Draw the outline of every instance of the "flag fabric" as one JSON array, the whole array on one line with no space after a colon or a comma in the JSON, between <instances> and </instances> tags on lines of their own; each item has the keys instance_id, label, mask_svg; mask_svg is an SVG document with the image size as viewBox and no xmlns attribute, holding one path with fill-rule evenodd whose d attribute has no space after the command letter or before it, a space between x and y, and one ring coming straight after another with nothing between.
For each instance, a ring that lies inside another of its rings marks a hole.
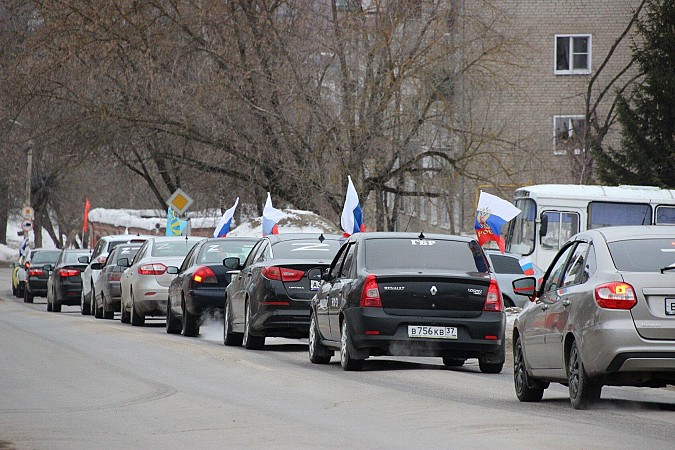
<instances>
[{"instance_id":1,"label":"flag fabric","mask_svg":"<svg viewBox=\"0 0 675 450\"><path fill-rule=\"evenodd\" d=\"M502 226L509 221L518 215L521 211L509 202L498 197L481 191L479 199L475 223L475 228L479 244L482 246L489 241L495 241L503 254L505 251L505 241L500 235Z\"/></svg>"},{"instance_id":2,"label":"flag fabric","mask_svg":"<svg viewBox=\"0 0 675 450\"><path fill-rule=\"evenodd\" d=\"M272 234L279 234L278 223L285 215L282 211L277 209L272 206L271 196L269 191L266 202L263 212L262 224L263 232L263 237Z\"/></svg>"},{"instance_id":3,"label":"flag fabric","mask_svg":"<svg viewBox=\"0 0 675 450\"><path fill-rule=\"evenodd\" d=\"M83 233L86 233L88 229L88 216L91 206L91 205L87 197L85 197L85 204L83 222L83 227L82 229Z\"/></svg>"},{"instance_id":4,"label":"flag fabric","mask_svg":"<svg viewBox=\"0 0 675 450\"><path fill-rule=\"evenodd\" d=\"M168 207L167 213L167 217L166 236L180 236L182 231L181 222L171 207Z\"/></svg>"},{"instance_id":5,"label":"flag fabric","mask_svg":"<svg viewBox=\"0 0 675 450\"><path fill-rule=\"evenodd\" d=\"M24 239L20 247L19 252L19 257L24 257L24 258L28 255L30 248L29 250L28 243L28 238L24 237Z\"/></svg>"},{"instance_id":6,"label":"flag fabric","mask_svg":"<svg viewBox=\"0 0 675 450\"><path fill-rule=\"evenodd\" d=\"M524 274L528 276L534 276L535 274L533 262L529 256L526 256L520 259L519 258L519 263L522 269Z\"/></svg>"},{"instance_id":7,"label":"flag fabric","mask_svg":"<svg viewBox=\"0 0 675 450\"><path fill-rule=\"evenodd\" d=\"M348 183L346 196L341 218L341 223L344 233L344 237L348 237L355 233L365 232L365 226L363 220L363 215L356 190L350 176L348 176Z\"/></svg>"},{"instance_id":8,"label":"flag fabric","mask_svg":"<svg viewBox=\"0 0 675 450\"><path fill-rule=\"evenodd\" d=\"M235 211L239 201L239 197L237 197L234 204L230 209L226 210L216 228L214 231L213 236L215 238L222 237L226 237L229 232Z\"/></svg>"},{"instance_id":9,"label":"flag fabric","mask_svg":"<svg viewBox=\"0 0 675 450\"><path fill-rule=\"evenodd\" d=\"M189 218L185 220L180 220L180 235L183 236L190 236L191 234L191 221Z\"/></svg>"}]
</instances>

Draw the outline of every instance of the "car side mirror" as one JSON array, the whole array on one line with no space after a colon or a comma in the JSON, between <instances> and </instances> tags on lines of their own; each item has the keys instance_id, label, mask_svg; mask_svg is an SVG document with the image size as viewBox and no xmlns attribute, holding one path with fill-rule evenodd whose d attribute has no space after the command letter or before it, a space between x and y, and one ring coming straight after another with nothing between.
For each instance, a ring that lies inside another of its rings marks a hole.
<instances>
[{"instance_id":1,"label":"car side mirror","mask_svg":"<svg viewBox=\"0 0 675 450\"><path fill-rule=\"evenodd\" d=\"M121 258L117 260L117 265L123 267L127 267L127 268L131 266L130 262L128 258Z\"/></svg>"},{"instance_id":2,"label":"car side mirror","mask_svg":"<svg viewBox=\"0 0 675 450\"><path fill-rule=\"evenodd\" d=\"M49 272L53 270L54 268L55 267L51 264L46 264L42 266L42 269L47 272Z\"/></svg>"},{"instance_id":3,"label":"car side mirror","mask_svg":"<svg viewBox=\"0 0 675 450\"><path fill-rule=\"evenodd\" d=\"M539 234L541 238L547 235L548 221L548 215L546 214L542 214L541 217L541 222Z\"/></svg>"},{"instance_id":4,"label":"car side mirror","mask_svg":"<svg viewBox=\"0 0 675 450\"><path fill-rule=\"evenodd\" d=\"M87 256L82 256L78 257L78 262L84 264L89 264L90 260L91 259Z\"/></svg>"},{"instance_id":5,"label":"car side mirror","mask_svg":"<svg viewBox=\"0 0 675 450\"><path fill-rule=\"evenodd\" d=\"M96 262L91 264L91 269L94 270L101 270L103 265L102 263Z\"/></svg>"},{"instance_id":6,"label":"car side mirror","mask_svg":"<svg viewBox=\"0 0 675 450\"><path fill-rule=\"evenodd\" d=\"M330 268L326 268L324 272L322 273L321 278L322 281L330 282L334 279L333 278L330 272Z\"/></svg>"},{"instance_id":7,"label":"car side mirror","mask_svg":"<svg viewBox=\"0 0 675 450\"><path fill-rule=\"evenodd\" d=\"M535 299L537 280L533 277L526 277L513 280L512 284L514 293L515 295L521 295L529 297L531 301Z\"/></svg>"},{"instance_id":8,"label":"car side mirror","mask_svg":"<svg viewBox=\"0 0 675 450\"><path fill-rule=\"evenodd\" d=\"M174 275L179 273L179 268L174 266L168 266L166 270L166 273L170 274L174 274Z\"/></svg>"},{"instance_id":9,"label":"car side mirror","mask_svg":"<svg viewBox=\"0 0 675 450\"><path fill-rule=\"evenodd\" d=\"M236 257L230 257L223 259L223 265L227 268L233 270L241 270L242 267L241 264L240 258Z\"/></svg>"},{"instance_id":10,"label":"car side mirror","mask_svg":"<svg viewBox=\"0 0 675 450\"><path fill-rule=\"evenodd\" d=\"M308 279L313 280L323 280L324 271L320 268L313 268L307 271L307 275Z\"/></svg>"}]
</instances>

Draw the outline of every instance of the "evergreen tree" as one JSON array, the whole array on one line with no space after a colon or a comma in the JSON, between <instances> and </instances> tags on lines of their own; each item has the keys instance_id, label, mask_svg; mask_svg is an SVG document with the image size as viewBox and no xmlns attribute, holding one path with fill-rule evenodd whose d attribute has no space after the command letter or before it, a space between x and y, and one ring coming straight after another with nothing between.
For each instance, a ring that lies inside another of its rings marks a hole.
<instances>
[{"instance_id":1,"label":"evergreen tree","mask_svg":"<svg viewBox=\"0 0 675 450\"><path fill-rule=\"evenodd\" d=\"M646 13L637 26L640 44L633 45L633 56L644 76L636 86L630 97L621 95L617 104L618 119L621 125L621 149L595 149L597 173L600 179L606 183L619 184L651 185L666 188L675 188L675 2L671 0L649 0Z\"/></svg>"}]
</instances>

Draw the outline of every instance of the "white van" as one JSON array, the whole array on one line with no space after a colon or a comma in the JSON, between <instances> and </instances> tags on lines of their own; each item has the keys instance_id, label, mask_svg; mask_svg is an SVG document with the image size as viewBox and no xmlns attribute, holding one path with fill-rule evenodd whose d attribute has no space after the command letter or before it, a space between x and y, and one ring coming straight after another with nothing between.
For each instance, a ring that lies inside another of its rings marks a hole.
<instances>
[{"instance_id":1,"label":"white van","mask_svg":"<svg viewBox=\"0 0 675 450\"><path fill-rule=\"evenodd\" d=\"M521 187L514 192L514 203L522 212L510 222L506 237L506 249L510 252L530 257L533 263L545 270L562 245L573 235L584 230L609 226L665 224L675 224L675 191L645 186L600 186L550 184Z\"/></svg>"}]
</instances>

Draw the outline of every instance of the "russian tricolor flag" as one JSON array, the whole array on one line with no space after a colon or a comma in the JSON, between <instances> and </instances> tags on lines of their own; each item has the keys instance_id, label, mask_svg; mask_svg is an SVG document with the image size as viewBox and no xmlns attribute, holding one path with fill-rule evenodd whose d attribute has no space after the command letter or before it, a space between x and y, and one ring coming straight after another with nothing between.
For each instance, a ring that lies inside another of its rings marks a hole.
<instances>
[{"instance_id":1,"label":"russian tricolor flag","mask_svg":"<svg viewBox=\"0 0 675 450\"><path fill-rule=\"evenodd\" d=\"M365 228L363 220L363 215L356 190L350 176L348 176L348 184L346 196L342 214L341 217L341 223L344 233L344 237L348 237L359 232L365 232Z\"/></svg>"},{"instance_id":2,"label":"russian tricolor flag","mask_svg":"<svg viewBox=\"0 0 675 450\"><path fill-rule=\"evenodd\" d=\"M263 212L262 224L263 232L263 237L272 234L279 234L278 223L285 215L282 211L277 209L272 206L271 196L269 191L266 202Z\"/></svg>"},{"instance_id":3,"label":"russian tricolor flag","mask_svg":"<svg viewBox=\"0 0 675 450\"><path fill-rule=\"evenodd\" d=\"M504 240L501 236L501 229L503 225L518 215L521 211L509 202L498 197L481 191L478 204L475 226L478 242L482 246L486 242L491 240L497 242L499 249L503 254L505 251L505 244Z\"/></svg>"},{"instance_id":4,"label":"russian tricolor flag","mask_svg":"<svg viewBox=\"0 0 675 450\"><path fill-rule=\"evenodd\" d=\"M214 238L222 237L226 237L230 230L231 225L234 214L239 201L239 197L237 197L234 204L230 209L226 210L224 214L213 233Z\"/></svg>"},{"instance_id":5,"label":"russian tricolor flag","mask_svg":"<svg viewBox=\"0 0 675 450\"><path fill-rule=\"evenodd\" d=\"M520 259L519 258L519 263L522 269L524 274L528 276L534 276L535 274L533 262L532 262L530 257L528 256L527 256Z\"/></svg>"}]
</instances>

